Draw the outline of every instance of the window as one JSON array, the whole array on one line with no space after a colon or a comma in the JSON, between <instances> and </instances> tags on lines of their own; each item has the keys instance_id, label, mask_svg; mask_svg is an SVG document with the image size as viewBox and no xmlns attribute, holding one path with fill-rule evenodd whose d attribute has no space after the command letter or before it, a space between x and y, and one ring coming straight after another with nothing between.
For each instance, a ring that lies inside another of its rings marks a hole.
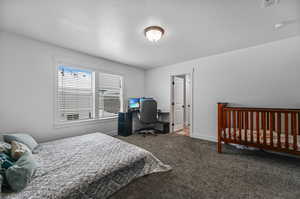
<instances>
[{"instance_id":1,"label":"window","mask_svg":"<svg viewBox=\"0 0 300 199\"><path fill-rule=\"evenodd\" d=\"M111 74L99 73L99 88L98 92L99 102L99 118L111 117L116 115L121 109L122 105L122 97L121 99L122 94L121 92L122 84L120 76L112 75Z\"/></svg>"},{"instance_id":2,"label":"window","mask_svg":"<svg viewBox=\"0 0 300 199\"><path fill-rule=\"evenodd\" d=\"M57 69L57 77L56 116L57 122L63 122L87 120L101 119L111 117L115 117L119 111L122 111L123 104L122 91L122 78L121 76L83 69L76 68L60 64Z\"/></svg>"}]
</instances>

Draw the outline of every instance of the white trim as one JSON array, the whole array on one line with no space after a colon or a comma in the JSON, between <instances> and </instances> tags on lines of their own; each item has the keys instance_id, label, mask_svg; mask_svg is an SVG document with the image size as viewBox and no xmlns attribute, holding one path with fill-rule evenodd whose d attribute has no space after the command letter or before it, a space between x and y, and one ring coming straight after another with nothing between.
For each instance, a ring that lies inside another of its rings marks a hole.
<instances>
[{"instance_id":1,"label":"white trim","mask_svg":"<svg viewBox=\"0 0 300 199\"><path fill-rule=\"evenodd\" d=\"M190 75L190 104L191 102L190 107L190 133L189 133L191 137L194 135L194 105L193 107L194 103L194 67L191 73L189 73Z\"/></svg>"},{"instance_id":2,"label":"white trim","mask_svg":"<svg viewBox=\"0 0 300 199\"><path fill-rule=\"evenodd\" d=\"M94 71L92 74L92 76L94 80L92 82L93 86L92 84L93 90L93 118L96 118L99 114L99 110L100 109L96 108L97 104L99 104L99 97L98 92L95 92L98 90L99 82L98 73L97 75Z\"/></svg>"},{"instance_id":3,"label":"white trim","mask_svg":"<svg viewBox=\"0 0 300 199\"><path fill-rule=\"evenodd\" d=\"M77 125L76 126L86 125L95 124L103 123L109 121L113 121L117 120L118 116L114 116L116 117L99 118L95 119L79 120L71 121L63 122L65 121L59 122L55 122L54 124L54 128L60 128L73 126Z\"/></svg>"},{"instance_id":4,"label":"white trim","mask_svg":"<svg viewBox=\"0 0 300 199\"><path fill-rule=\"evenodd\" d=\"M189 125L187 119L187 110L188 106L187 99L187 91L188 89L190 92L190 89L189 88L187 89L187 78L188 77L184 76L184 108L185 106L184 111L184 118L183 116L184 127L185 127Z\"/></svg>"},{"instance_id":5,"label":"white trim","mask_svg":"<svg viewBox=\"0 0 300 199\"><path fill-rule=\"evenodd\" d=\"M170 108L169 119L170 123L169 126L170 124L169 130L170 128L170 132L174 132L174 126L172 125L174 122L174 106L172 105L174 97L174 84L173 86L174 79L174 75L171 75L170 78Z\"/></svg>"},{"instance_id":6,"label":"white trim","mask_svg":"<svg viewBox=\"0 0 300 199\"><path fill-rule=\"evenodd\" d=\"M217 142L217 138L213 136L198 135L196 136L190 136L197 139L199 139L213 142Z\"/></svg>"},{"instance_id":7,"label":"white trim","mask_svg":"<svg viewBox=\"0 0 300 199\"><path fill-rule=\"evenodd\" d=\"M120 99L121 97L120 101L121 99L121 105L120 103L121 110L119 111L124 112L125 109L126 111L125 106L125 99L126 99L124 95L125 95L124 88L125 88L124 84L125 86L124 76L122 76L118 75L121 77L121 86Z\"/></svg>"}]
</instances>

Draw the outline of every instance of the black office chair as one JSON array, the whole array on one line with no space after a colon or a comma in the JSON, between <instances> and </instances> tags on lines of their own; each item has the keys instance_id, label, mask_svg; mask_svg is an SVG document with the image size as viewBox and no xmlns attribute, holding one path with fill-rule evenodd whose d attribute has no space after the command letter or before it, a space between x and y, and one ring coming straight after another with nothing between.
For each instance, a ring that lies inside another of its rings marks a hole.
<instances>
[{"instance_id":1,"label":"black office chair","mask_svg":"<svg viewBox=\"0 0 300 199\"><path fill-rule=\"evenodd\" d=\"M158 117L157 102L153 99L141 99L140 102L140 106L139 111L137 114L139 120L145 127L142 128L137 130L136 132L138 132L139 134L148 135L146 134L156 135L156 133L161 133L161 131L157 129L155 129L155 124L160 123L160 121L158 121Z\"/></svg>"}]
</instances>

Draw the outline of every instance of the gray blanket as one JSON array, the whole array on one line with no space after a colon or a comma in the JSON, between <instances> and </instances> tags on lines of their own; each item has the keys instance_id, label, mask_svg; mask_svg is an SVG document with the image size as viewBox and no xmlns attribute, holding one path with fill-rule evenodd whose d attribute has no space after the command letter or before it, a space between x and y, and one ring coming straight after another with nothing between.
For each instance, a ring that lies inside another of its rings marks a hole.
<instances>
[{"instance_id":1,"label":"gray blanket","mask_svg":"<svg viewBox=\"0 0 300 199\"><path fill-rule=\"evenodd\" d=\"M134 179L151 173L169 171L171 167L164 164L149 152L143 149L107 135L100 133L96 133L87 135L64 139L51 142L43 143L41 152L35 156L41 165L28 187L18 193L2 193L2 199L39 199L43 198L60 199L64 198L77 199L106 198L118 190L126 185Z\"/></svg>"}]
</instances>

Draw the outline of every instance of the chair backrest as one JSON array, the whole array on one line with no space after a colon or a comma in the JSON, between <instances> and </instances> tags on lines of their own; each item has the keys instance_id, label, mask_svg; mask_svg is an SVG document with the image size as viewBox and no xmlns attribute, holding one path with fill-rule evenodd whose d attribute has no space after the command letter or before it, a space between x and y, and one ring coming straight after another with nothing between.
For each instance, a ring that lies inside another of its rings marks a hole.
<instances>
[{"instance_id":1,"label":"chair backrest","mask_svg":"<svg viewBox=\"0 0 300 199\"><path fill-rule=\"evenodd\" d=\"M157 102L153 99L141 99L140 101L139 118L141 122L146 123L153 123L157 122Z\"/></svg>"}]
</instances>

